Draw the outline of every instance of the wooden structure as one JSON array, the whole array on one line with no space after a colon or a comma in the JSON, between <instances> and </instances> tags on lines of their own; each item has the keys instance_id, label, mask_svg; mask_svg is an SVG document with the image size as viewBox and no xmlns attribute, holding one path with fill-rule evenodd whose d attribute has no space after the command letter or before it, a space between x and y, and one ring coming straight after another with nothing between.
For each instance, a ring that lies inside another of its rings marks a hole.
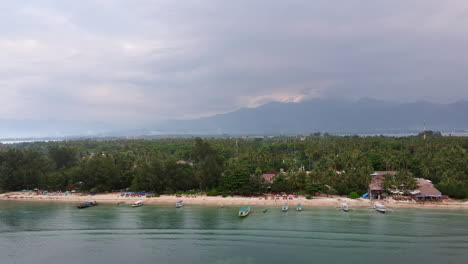
<instances>
[{"instance_id":1,"label":"wooden structure","mask_svg":"<svg viewBox=\"0 0 468 264\"><path fill-rule=\"evenodd\" d=\"M370 199L381 199L386 198L386 192L384 187L383 186L384 181L386 175L395 175L399 172L395 171L375 171L374 173L370 175L372 177L371 182L369 185L369 189L368 194L369 192Z\"/></svg>"}]
</instances>

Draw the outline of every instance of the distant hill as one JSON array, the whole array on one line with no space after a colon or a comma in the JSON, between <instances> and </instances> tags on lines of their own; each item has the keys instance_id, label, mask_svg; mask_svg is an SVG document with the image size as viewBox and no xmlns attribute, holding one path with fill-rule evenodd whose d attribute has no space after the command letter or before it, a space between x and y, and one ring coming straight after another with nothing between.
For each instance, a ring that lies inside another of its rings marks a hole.
<instances>
[{"instance_id":1,"label":"distant hill","mask_svg":"<svg viewBox=\"0 0 468 264\"><path fill-rule=\"evenodd\" d=\"M317 99L298 103L269 103L256 108L242 108L233 112L192 120L171 120L150 124L123 122L116 123L91 121L37 120L0 120L0 138L21 138L36 137L61 138L84 137L106 137L139 136L146 135L150 136L179 135L183 136L204 135L252 135L309 134L315 132L362 134L414 133L422 131L426 120L427 129L443 131L468 130L468 101L462 101L450 104L437 104L426 102L400 103L381 101L370 99L363 99L354 102L330 99Z\"/></svg>"},{"instance_id":2,"label":"distant hill","mask_svg":"<svg viewBox=\"0 0 468 264\"><path fill-rule=\"evenodd\" d=\"M370 99L363 99L354 102L329 99L317 99L298 103L286 103L274 102L255 108L242 108L237 111L194 120L174 120L161 123L155 129L164 134L261 134L265 135L290 134L308 134L312 132L351 133L397 133L422 131L425 121L429 129L447 131L468 129L468 101L462 101L450 104L437 104L426 102L400 103L381 101Z\"/></svg>"}]
</instances>

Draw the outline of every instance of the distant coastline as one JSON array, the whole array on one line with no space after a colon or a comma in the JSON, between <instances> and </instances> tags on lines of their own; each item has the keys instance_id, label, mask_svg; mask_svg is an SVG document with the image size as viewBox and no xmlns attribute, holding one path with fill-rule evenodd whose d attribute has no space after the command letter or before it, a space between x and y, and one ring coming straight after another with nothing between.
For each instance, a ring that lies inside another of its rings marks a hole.
<instances>
[{"instance_id":1,"label":"distant coastline","mask_svg":"<svg viewBox=\"0 0 468 264\"><path fill-rule=\"evenodd\" d=\"M132 136L92 136L84 137L86 136L66 137L59 137L55 138L51 137L39 138L4 138L0 139L0 143L5 144L18 144L23 143L46 142L72 141L83 140L120 140L143 139L152 139L175 138L190 138L194 137L211 138L246 138L257 138L282 136L278 134L265 135L261 134L257 135L253 134L246 135L234 134L213 135L183 134L178 135L176 134L168 134L166 135L162 135L154 136L150 135ZM331 136L350 136L371 137L383 136L386 137L401 137L416 136L418 132L390 132L376 133L330 133ZM443 131L441 132L443 136L468 137L468 129L463 131ZM286 136L302 136L300 135L288 135Z\"/></svg>"}]
</instances>

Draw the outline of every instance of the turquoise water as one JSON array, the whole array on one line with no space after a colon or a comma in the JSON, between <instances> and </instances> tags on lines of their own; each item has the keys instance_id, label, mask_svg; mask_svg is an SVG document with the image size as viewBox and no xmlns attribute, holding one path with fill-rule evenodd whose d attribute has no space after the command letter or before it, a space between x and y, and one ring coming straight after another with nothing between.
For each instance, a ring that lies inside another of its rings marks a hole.
<instances>
[{"instance_id":1,"label":"turquoise water","mask_svg":"<svg viewBox=\"0 0 468 264\"><path fill-rule=\"evenodd\" d=\"M188 205L180 209L170 206L147 205L136 208L125 205L105 205L79 210L66 203L0 202L0 263L206 263L392 263L467 263L468 251L468 210L438 210L398 209L386 215L361 209L348 213L341 212L332 208L307 207L301 212L291 211L284 213L278 208L272 208L266 213L262 213L263 207L252 207L252 213L246 218L237 217L239 207L205 207Z\"/></svg>"}]
</instances>

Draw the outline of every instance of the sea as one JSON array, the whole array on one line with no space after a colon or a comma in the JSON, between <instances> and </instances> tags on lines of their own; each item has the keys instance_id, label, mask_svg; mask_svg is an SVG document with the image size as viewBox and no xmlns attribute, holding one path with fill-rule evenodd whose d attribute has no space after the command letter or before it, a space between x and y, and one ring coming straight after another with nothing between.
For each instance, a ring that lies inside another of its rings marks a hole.
<instances>
[{"instance_id":1,"label":"sea","mask_svg":"<svg viewBox=\"0 0 468 264\"><path fill-rule=\"evenodd\" d=\"M0 264L34 263L38 264L65 263L173 263L243 263L382 263L468 263L468 210L395 209L387 214L382 214L366 208L359 208L346 213L331 207L306 207L300 212L293 210L283 213L279 207L253 207L249 216L242 218L238 216L239 207L227 207L187 205L178 209L171 205L146 205L136 208L126 205L107 204L79 210L72 203L0 201Z\"/></svg>"}]
</instances>

